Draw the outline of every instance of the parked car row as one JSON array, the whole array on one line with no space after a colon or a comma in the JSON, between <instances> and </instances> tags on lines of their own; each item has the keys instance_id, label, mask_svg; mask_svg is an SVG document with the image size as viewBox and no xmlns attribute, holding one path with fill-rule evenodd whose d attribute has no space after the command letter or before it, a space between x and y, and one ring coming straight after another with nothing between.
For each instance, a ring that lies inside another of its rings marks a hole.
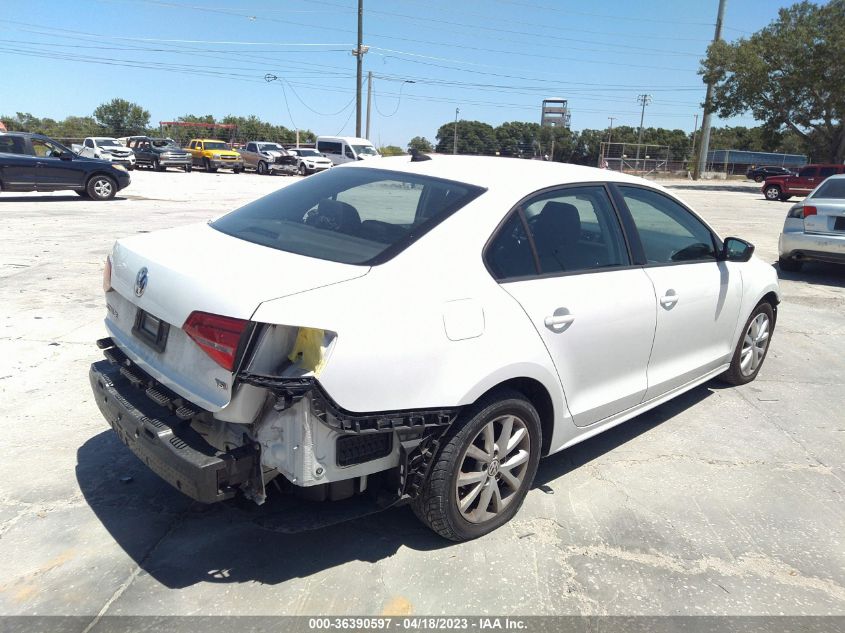
<instances>
[{"instance_id":1,"label":"parked car row","mask_svg":"<svg viewBox=\"0 0 845 633\"><path fill-rule=\"evenodd\" d=\"M43 135L30 133L0 132L0 191L46 191L71 190L97 200L111 199L131 182L127 171L143 165L159 172L175 166L189 173L195 166L212 173L225 168L237 174L249 168L261 174L308 175L331 168L335 164L380 156L366 139L338 137L319 137L317 144L322 144L334 159L328 157L317 150L308 148L286 148L278 143L249 141L241 151L234 150L225 141L213 139L192 139L184 149L172 139L146 136L131 136L119 140L111 137L89 137L71 149Z\"/></svg>"}]
</instances>

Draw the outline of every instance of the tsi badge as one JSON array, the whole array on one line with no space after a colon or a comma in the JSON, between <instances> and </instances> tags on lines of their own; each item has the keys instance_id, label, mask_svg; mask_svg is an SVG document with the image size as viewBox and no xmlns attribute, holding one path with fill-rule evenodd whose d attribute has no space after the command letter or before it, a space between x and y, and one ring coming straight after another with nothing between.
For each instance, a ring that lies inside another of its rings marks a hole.
<instances>
[{"instance_id":1,"label":"tsi badge","mask_svg":"<svg viewBox=\"0 0 845 633\"><path fill-rule=\"evenodd\" d=\"M138 272L136 276L134 288L134 292L137 297L141 297L146 289L148 281L148 270L146 267L142 267Z\"/></svg>"}]
</instances>

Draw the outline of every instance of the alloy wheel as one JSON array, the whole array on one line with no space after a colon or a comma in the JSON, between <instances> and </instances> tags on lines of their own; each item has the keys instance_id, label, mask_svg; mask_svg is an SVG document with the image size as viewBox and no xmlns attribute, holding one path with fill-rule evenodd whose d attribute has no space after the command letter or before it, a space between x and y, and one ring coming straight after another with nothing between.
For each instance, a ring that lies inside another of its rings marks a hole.
<instances>
[{"instance_id":1,"label":"alloy wheel","mask_svg":"<svg viewBox=\"0 0 845 633\"><path fill-rule=\"evenodd\" d=\"M478 433L463 452L455 485L456 499L461 517L472 523L482 523L495 517L505 510L512 501L517 498L527 472L530 453L530 436L524 421L515 415L503 415L487 423Z\"/></svg>"},{"instance_id":2,"label":"alloy wheel","mask_svg":"<svg viewBox=\"0 0 845 633\"><path fill-rule=\"evenodd\" d=\"M93 189L95 194L98 198L107 198L111 196L113 188L112 184L109 180L104 178L100 178L95 181L93 185Z\"/></svg>"},{"instance_id":3,"label":"alloy wheel","mask_svg":"<svg viewBox=\"0 0 845 633\"><path fill-rule=\"evenodd\" d=\"M744 376L752 375L761 365L765 356L769 340L770 322L768 315L764 313L760 313L752 320L747 329L744 337L742 349L740 353L740 370Z\"/></svg>"}]
</instances>

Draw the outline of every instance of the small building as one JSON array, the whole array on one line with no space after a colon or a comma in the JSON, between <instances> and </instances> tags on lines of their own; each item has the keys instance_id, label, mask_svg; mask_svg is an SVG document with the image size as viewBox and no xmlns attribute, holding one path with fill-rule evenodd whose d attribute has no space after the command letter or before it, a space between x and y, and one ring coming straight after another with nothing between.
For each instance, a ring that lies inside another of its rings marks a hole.
<instances>
[{"instance_id":1,"label":"small building","mask_svg":"<svg viewBox=\"0 0 845 633\"><path fill-rule=\"evenodd\" d=\"M749 151L743 150L720 149L708 152L707 159L707 171L722 172L730 174L745 174L749 168L763 166L780 166L788 168L798 168L808 163L807 155Z\"/></svg>"}]
</instances>

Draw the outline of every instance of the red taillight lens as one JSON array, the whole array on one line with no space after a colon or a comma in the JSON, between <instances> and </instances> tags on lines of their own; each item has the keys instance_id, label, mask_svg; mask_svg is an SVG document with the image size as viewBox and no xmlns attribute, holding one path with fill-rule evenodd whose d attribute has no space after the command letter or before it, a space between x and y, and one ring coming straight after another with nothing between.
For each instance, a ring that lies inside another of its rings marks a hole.
<instances>
[{"instance_id":1,"label":"red taillight lens","mask_svg":"<svg viewBox=\"0 0 845 633\"><path fill-rule=\"evenodd\" d=\"M234 368L235 357L240 339L248 324L247 320L239 319L196 311L191 313L182 328L190 338L194 340L212 359L225 369L230 371Z\"/></svg>"},{"instance_id":2,"label":"red taillight lens","mask_svg":"<svg viewBox=\"0 0 845 633\"><path fill-rule=\"evenodd\" d=\"M107 256L105 263L103 274L103 288L104 292L108 292L112 289L111 282L112 270L112 266L110 256Z\"/></svg>"},{"instance_id":3,"label":"red taillight lens","mask_svg":"<svg viewBox=\"0 0 845 633\"><path fill-rule=\"evenodd\" d=\"M803 209L803 217L807 217L813 215L817 215L817 208L813 206L804 206Z\"/></svg>"}]
</instances>

